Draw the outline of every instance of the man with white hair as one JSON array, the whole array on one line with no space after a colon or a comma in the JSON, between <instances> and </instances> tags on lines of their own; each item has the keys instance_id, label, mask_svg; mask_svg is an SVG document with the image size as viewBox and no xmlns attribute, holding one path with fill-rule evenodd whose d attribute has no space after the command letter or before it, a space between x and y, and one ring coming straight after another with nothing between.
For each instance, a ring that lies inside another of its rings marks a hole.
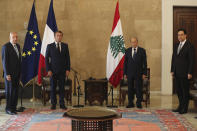
<instances>
[{"instance_id":1,"label":"man with white hair","mask_svg":"<svg viewBox=\"0 0 197 131\"><path fill-rule=\"evenodd\" d=\"M10 35L10 42L6 43L2 48L2 58L3 70L3 74L5 81L6 102L6 109L5 109L7 114L13 115L17 114L17 110L16 110L18 98L18 92L21 68L21 58L20 47L18 43L17 45L18 36L16 32L11 32Z\"/></svg>"}]
</instances>

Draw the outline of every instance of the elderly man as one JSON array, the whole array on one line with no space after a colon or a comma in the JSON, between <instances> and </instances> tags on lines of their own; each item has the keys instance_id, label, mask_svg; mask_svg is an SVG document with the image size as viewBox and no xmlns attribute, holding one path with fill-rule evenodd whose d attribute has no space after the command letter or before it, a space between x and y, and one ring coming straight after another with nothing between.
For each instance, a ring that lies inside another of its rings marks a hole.
<instances>
[{"instance_id":1,"label":"elderly man","mask_svg":"<svg viewBox=\"0 0 197 131\"><path fill-rule=\"evenodd\" d=\"M7 114L13 115L17 114L17 110L16 110L18 98L18 93L19 83L21 68L21 57L20 48L19 44L17 44L18 37L16 32L11 32L10 35L10 42L6 43L2 48L2 60L4 76L5 82L6 100L6 109L5 109Z\"/></svg>"},{"instance_id":2,"label":"elderly man","mask_svg":"<svg viewBox=\"0 0 197 131\"><path fill-rule=\"evenodd\" d=\"M142 107L141 103L143 98L142 93L142 80L146 77L147 71L147 64L146 53L145 49L142 48L138 46L138 40L136 37L132 37L134 38L131 38L131 47L127 49L125 53L124 70L124 78L128 80L128 99L129 103L127 107L128 108L133 108L134 106L133 99L134 101L134 94L136 93L137 100L136 102L137 108L142 108ZM135 84L135 89L134 86L134 82Z\"/></svg>"}]
</instances>

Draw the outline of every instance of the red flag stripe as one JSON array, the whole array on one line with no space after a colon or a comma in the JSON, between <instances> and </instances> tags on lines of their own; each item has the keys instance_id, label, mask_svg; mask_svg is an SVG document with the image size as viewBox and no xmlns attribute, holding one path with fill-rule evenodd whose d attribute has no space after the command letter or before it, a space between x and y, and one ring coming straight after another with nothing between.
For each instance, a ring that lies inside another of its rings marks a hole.
<instances>
[{"instance_id":1,"label":"red flag stripe","mask_svg":"<svg viewBox=\"0 0 197 131\"><path fill-rule=\"evenodd\" d=\"M119 8L119 2L118 0L116 7L114 18L113 24L112 31L113 32L117 24L119 19L120 19Z\"/></svg>"},{"instance_id":2,"label":"red flag stripe","mask_svg":"<svg viewBox=\"0 0 197 131\"><path fill-rule=\"evenodd\" d=\"M42 77L47 75L46 69L45 66L45 58L41 53L40 55L39 65L38 74L38 84L41 84L42 82Z\"/></svg>"},{"instance_id":3,"label":"red flag stripe","mask_svg":"<svg viewBox=\"0 0 197 131\"><path fill-rule=\"evenodd\" d=\"M109 82L115 87L117 87L120 82L120 81L123 77L123 73L124 61L125 57L124 55L118 65L109 79Z\"/></svg>"}]
</instances>

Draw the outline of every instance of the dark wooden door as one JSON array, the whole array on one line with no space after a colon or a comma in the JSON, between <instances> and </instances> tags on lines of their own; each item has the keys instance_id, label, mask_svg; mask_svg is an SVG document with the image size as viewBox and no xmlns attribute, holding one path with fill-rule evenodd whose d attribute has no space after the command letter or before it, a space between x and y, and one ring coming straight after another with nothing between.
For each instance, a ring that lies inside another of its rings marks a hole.
<instances>
[{"instance_id":1,"label":"dark wooden door","mask_svg":"<svg viewBox=\"0 0 197 131\"><path fill-rule=\"evenodd\" d=\"M173 44L177 43L179 42L177 36L177 31L179 28L183 28L186 29L187 33L187 40L188 40L194 45L195 49L196 52L197 52L197 7L174 7L173 10ZM194 71L193 78L197 78L197 65L195 65ZM175 93L174 82L173 83L173 93ZM197 59L197 53L196 53L195 54L195 62Z\"/></svg>"}]
</instances>

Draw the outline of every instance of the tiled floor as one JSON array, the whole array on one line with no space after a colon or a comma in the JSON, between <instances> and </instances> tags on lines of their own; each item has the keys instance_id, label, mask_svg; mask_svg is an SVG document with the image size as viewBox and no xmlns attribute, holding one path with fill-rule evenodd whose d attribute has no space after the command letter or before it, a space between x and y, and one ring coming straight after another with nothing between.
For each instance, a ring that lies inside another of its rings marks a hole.
<instances>
[{"instance_id":1,"label":"tiled floor","mask_svg":"<svg viewBox=\"0 0 197 131\"><path fill-rule=\"evenodd\" d=\"M151 103L149 107L147 108L154 109L169 109L176 108L178 103L177 102L177 98L174 94L174 96L163 96L159 94L151 94ZM197 130L197 119L193 118L196 116L197 116L197 110L194 109L193 105L193 101L190 101L190 104L188 113L183 115ZM44 106L42 104L39 100L35 102L30 102L30 100L26 99L25 99L23 103L24 103L23 105L27 108L43 108ZM6 112L4 111L5 105L5 100L3 100L1 105L0 106L0 125L4 124L6 120L8 120L10 116L4 113ZM73 105L76 105L77 103L77 97L73 97ZM84 104L84 100L82 95L80 104ZM118 105L118 100L116 96L115 99L115 105ZM46 107L44 108L50 108L50 103L47 103ZM111 105L111 98L109 98L109 102ZM72 106L70 105L68 105L68 108L72 108ZM125 106L121 106L118 108L125 108ZM104 107L107 105L103 105ZM125 103L127 103L126 101ZM59 108L58 106L57 108ZM145 106L144 107L145 109Z\"/></svg>"}]
</instances>

